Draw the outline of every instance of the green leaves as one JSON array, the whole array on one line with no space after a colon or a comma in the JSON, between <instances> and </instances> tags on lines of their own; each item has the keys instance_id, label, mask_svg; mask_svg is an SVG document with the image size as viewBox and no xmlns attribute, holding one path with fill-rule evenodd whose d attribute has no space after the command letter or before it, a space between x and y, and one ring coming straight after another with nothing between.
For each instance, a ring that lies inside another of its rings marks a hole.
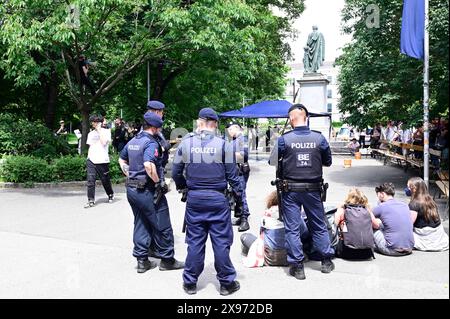
<instances>
[{"instance_id":1,"label":"green leaves","mask_svg":"<svg viewBox=\"0 0 450 319\"><path fill-rule=\"evenodd\" d=\"M402 8L403 0L347 0L343 13L343 29L348 33L353 35L354 41L345 47L342 54L337 60L337 64L341 69L338 81L341 98L339 105L341 112L347 114L345 120L350 124L364 127L386 119L401 120L409 124L415 124L423 120L421 115L423 94L423 81L422 62L401 54L399 49ZM448 54L449 50L448 23L448 14L449 0L443 1L430 1L430 54L431 80L430 84L431 100L431 115L442 113L449 105L448 92ZM380 17L380 28L369 28L366 23L367 16L366 7L372 4L378 5Z\"/></svg>"},{"instance_id":2,"label":"green leaves","mask_svg":"<svg viewBox=\"0 0 450 319\"><path fill-rule=\"evenodd\" d=\"M17 87L35 89L46 82L51 70L57 70L60 96L59 100L75 113L78 108L86 113L91 110L107 112L111 116L118 116L120 108L132 120L142 112L146 101L146 62L150 60L152 97L163 99L169 107L168 120L187 124L200 105L214 106L221 111L241 106L243 97L248 103L267 98L280 97L284 94L284 76L287 70L285 63L290 56L289 47L282 42L290 32L289 19L299 16L304 8L302 0L213 0L191 1L167 0L70 0L74 14L70 16L67 2L56 0L36 0L30 1L9 0L1 10L0 37L4 50L0 49L0 67L7 78L13 80ZM98 93L94 98L80 90L77 62L81 53L96 64L88 71ZM278 7L286 13L285 17L273 16L272 7Z\"/></svg>"}]
</instances>

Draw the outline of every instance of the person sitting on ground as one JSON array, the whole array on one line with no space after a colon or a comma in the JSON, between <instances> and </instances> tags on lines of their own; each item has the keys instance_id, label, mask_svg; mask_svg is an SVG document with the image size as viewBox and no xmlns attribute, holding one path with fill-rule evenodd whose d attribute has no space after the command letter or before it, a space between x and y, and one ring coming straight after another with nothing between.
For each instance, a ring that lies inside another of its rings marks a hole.
<instances>
[{"instance_id":1,"label":"person sitting on ground","mask_svg":"<svg viewBox=\"0 0 450 319\"><path fill-rule=\"evenodd\" d=\"M266 202L266 208L261 223L260 233L258 237L249 233L242 234L240 238L242 245L242 254L245 256L243 262L246 267L279 266L287 266L287 253L285 245L285 229L283 221L279 220L279 213L277 192L273 191L268 196ZM311 260L322 261L322 256L313 243L311 234L308 228L308 222L305 212L301 210L300 214L302 219L299 230L306 260ZM334 228L330 224L329 234L333 249L337 241L337 235ZM331 209L326 209L326 215L335 218L330 214L337 210L333 207L328 207ZM327 223L329 222L327 216Z\"/></svg>"},{"instance_id":2,"label":"person sitting on ground","mask_svg":"<svg viewBox=\"0 0 450 319\"><path fill-rule=\"evenodd\" d=\"M413 212L414 222L414 227L413 231L414 239L414 248L423 251L444 251L449 249L449 237L445 232L438 211L437 206L433 199L429 193L426 184L422 178L418 177L413 177L408 180L407 184L406 195L411 195L411 200L409 204L409 209Z\"/></svg>"},{"instance_id":3,"label":"person sitting on ground","mask_svg":"<svg viewBox=\"0 0 450 319\"><path fill-rule=\"evenodd\" d=\"M242 252L245 257L243 260L245 266L250 267L275 266L287 266L287 253L285 247L285 234L284 223L278 219L279 217L277 193L274 191L267 196L266 205L267 208L264 213L261 223L260 233L259 237L249 233L242 234L240 238L242 245Z\"/></svg>"},{"instance_id":4,"label":"person sitting on ground","mask_svg":"<svg viewBox=\"0 0 450 319\"><path fill-rule=\"evenodd\" d=\"M348 142L347 149L348 147L350 151L352 156L354 156L356 152L359 152L360 145L357 140L356 138L352 138L351 142L349 144Z\"/></svg>"},{"instance_id":5,"label":"person sitting on ground","mask_svg":"<svg viewBox=\"0 0 450 319\"><path fill-rule=\"evenodd\" d=\"M413 217L408 206L404 203L394 199L395 191L395 186L391 183L384 183L374 189L380 202L379 205L373 208L373 213L377 220L377 225L374 225L375 231L374 235L376 251L382 254L392 256L402 256L410 254L414 246L413 225Z\"/></svg>"},{"instance_id":6,"label":"person sitting on ground","mask_svg":"<svg viewBox=\"0 0 450 319\"><path fill-rule=\"evenodd\" d=\"M374 241L372 228L378 228L378 223L369 206L367 197L357 188L351 188L343 204L338 209L334 217L334 221L339 230L339 240L336 249L336 257L353 260L368 259L375 256L373 255Z\"/></svg>"}]
</instances>

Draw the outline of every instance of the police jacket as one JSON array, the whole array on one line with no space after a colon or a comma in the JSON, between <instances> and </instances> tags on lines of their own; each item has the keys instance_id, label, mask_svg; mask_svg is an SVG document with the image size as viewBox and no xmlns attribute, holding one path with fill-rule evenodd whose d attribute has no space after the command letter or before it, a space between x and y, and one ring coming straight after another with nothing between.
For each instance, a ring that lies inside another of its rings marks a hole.
<instances>
[{"instance_id":1,"label":"police jacket","mask_svg":"<svg viewBox=\"0 0 450 319\"><path fill-rule=\"evenodd\" d=\"M308 126L300 126L278 138L278 159L282 158L282 178L290 181L299 182L320 182L322 178L322 166L331 166L332 162L331 151L328 143L324 136L319 132L310 130Z\"/></svg>"},{"instance_id":2,"label":"police jacket","mask_svg":"<svg viewBox=\"0 0 450 319\"><path fill-rule=\"evenodd\" d=\"M156 142L157 141L161 148L162 152L162 161L161 163L163 168L167 165L169 157L169 151L171 147L171 145L165 138L161 132L158 132L157 136L156 134L155 137Z\"/></svg>"},{"instance_id":3,"label":"police jacket","mask_svg":"<svg viewBox=\"0 0 450 319\"><path fill-rule=\"evenodd\" d=\"M186 187L191 190L203 190L208 189L220 191L224 191L227 187L227 181L231 186L236 194L242 194L242 189L235 163L234 162L234 156L231 145L211 132L205 130L198 134L190 134L184 138L178 147L176 152L172 169L172 177L175 182L178 190ZM185 177L183 174L185 169Z\"/></svg>"},{"instance_id":4,"label":"police jacket","mask_svg":"<svg viewBox=\"0 0 450 319\"><path fill-rule=\"evenodd\" d=\"M144 165L145 162L151 162L155 164L158 170L161 165L161 148L153 136L147 132L143 131L138 134L138 135L128 142L120 154L120 158L128 162L129 166L129 179L136 180L145 180L153 184L153 182L146 172Z\"/></svg>"}]
</instances>

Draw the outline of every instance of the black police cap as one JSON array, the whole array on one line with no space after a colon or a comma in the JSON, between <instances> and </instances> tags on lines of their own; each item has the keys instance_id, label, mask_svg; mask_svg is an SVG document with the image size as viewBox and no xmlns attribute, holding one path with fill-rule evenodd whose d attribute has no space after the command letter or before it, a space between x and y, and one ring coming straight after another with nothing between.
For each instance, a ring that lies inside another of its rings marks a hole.
<instances>
[{"instance_id":1,"label":"black police cap","mask_svg":"<svg viewBox=\"0 0 450 319\"><path fill-rule=\"evenodd\" d=\"M218 116L216 112L211 108L204 108L199 111L199 118L203 119L208 120L218 121Z\"/></svg>"},{"instance_id":2,"label":"black police cap","mask_svg":"<svg viewBox=\"0 0 450 319\"><path fill-rule=\"evenodd\" d=\"M292 111L296 109L302 110L302 108L305 112L307 117L308 115L309 117L309 113L306 107L302 104L295 104L291 106L288 111L288 114Z\"/></svg>"}]
</instances>

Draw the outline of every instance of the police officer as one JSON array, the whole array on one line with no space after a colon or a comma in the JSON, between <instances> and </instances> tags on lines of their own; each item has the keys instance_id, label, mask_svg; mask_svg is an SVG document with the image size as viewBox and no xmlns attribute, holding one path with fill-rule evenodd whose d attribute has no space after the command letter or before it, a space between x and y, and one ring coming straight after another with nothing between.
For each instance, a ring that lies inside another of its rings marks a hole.
<instances>
[{"instance_id":1,"label":"police officer","mask_svg":"<svg viewBox=\"0 0 450 319\"><path fill-rule=\"evenodd\" d=\"M168 162L169 156L169 151L172 146L164 137L160 129L154 137L156 141L159 145L159 147L162 153L160 158L161 160L160 170L158 174L161 180L165 180L165 168ZM150 100L147 104L147 113L153 113L157 115L162 119L164 114L165 104L159 101L155 100ZM150 241L149 256L160 259L161 255L158 250L155 246L155 241Z\"/></svg>"},{"instance_id":2,"label":"police officer","mask_svg":"<svg viewBox=\"0 0 450 319\"><path fill-rule=\"evenodd\" d=\"M289 273L297 279L305 279L303 263L304 258L300 229L304 229L304 223L300 213L302 205L308 218L309 230L312 235L313 245L322 257L321 271L328 274L335 268L331 259L335 253L331 247L328 233L323 204L321 198L322 166L331 166L332 162L330 147L323 135L319 132L310 130L307 124L308 110L301 104L295 104L289 110L289 119L293 130L278 138L278 145L274 150L271 156L271 160L278 158L278 163L284 185L282 196L282 210L286 234L287 259L290 266Z\"/></svg>"},{"instance_id":3,"label":"police officer","mask_svg":"<svg viewBox=\"0 0 450 319\"><path fill-rule=\"evenodd\" d=\"M238 232L247 231L250 227L248 222L249 210L247 202L246 193L246 186L249 178L250 168L248 162L248 145L242 132L242 128L238 122L232 122L227 125L227 130L231 138L233 139L232 144L233 150L235 153L239 177L243 189L242 198L242 206L240 207L236 206L237 213L235 212L237 216L240 215L237 219L233 220L233 225L239 225Z\"/></svg>"},{"instance_id":4,"label":"police officer","mask_svg":"<svg viewBox=\"0 0 450 319\"><path fill-rule=\"evenodd\" d=\"M161 151L155 137L163 123L162 119L154 113L145 113L144 118L143 130L127 144L120 154L119 163L124 174L128 177L126 182L127 196L135 218L133 239L134 243L133 256L138 259L137 272L142 273L157 266L156 263L148 259L149 241L153 241L161 257L159 270L171 270L184 268L184 264L174 259L174 239L167 201L163 194L158 204L154 204L154 194L160 182Z\"/></svg>"},{"instance_id":5,"label":"police officer","mask_svg":"<svg viewBox=\"0 0 450 319\"><path fill-rule=\"evenodd\" d=\"M162 160L162 166L163 170L164 170L168 162L169 156L169 150L171 149L172 145L166 140L161 131L158 131L158 133L155 137L157 141L160 145L162 149L163 153ZM161 118L163 118L165 106L165 104L159 101L155 100L150 100L147 104L147 112L151 112L156 114L157 115Z\"/></svg>"},{"instance_id":6,"label":"police officer","mask_svg":"<svg viewBox=\"0 0 450 319\"><path fill-rule=\"evenodd\" d=\"M186 229L186 241L188 248L185 268L183 274L183 287L186 293L195 295L197 287L196 283L204 267L205 249L205 244L209 233L211 239L215 261L215 267L220 285L220 295L227 295L232 294L240 288L239 282L235 280L236 272L229 255L231 245L233 241L233 234L231 222L231 212L225 193L228 181L239 199L241 197L242 189L234 162L232 151L229 144L222 139L214 135L217 128L218 117L215 111L209 108L204 108L200 110L197 122L197 133L192 133L183 139L177 149L172 170L172 176L179 190L188 188L185 217ZM186 168L186 179L182 174Z\"/></svg>"}]
</instances>

